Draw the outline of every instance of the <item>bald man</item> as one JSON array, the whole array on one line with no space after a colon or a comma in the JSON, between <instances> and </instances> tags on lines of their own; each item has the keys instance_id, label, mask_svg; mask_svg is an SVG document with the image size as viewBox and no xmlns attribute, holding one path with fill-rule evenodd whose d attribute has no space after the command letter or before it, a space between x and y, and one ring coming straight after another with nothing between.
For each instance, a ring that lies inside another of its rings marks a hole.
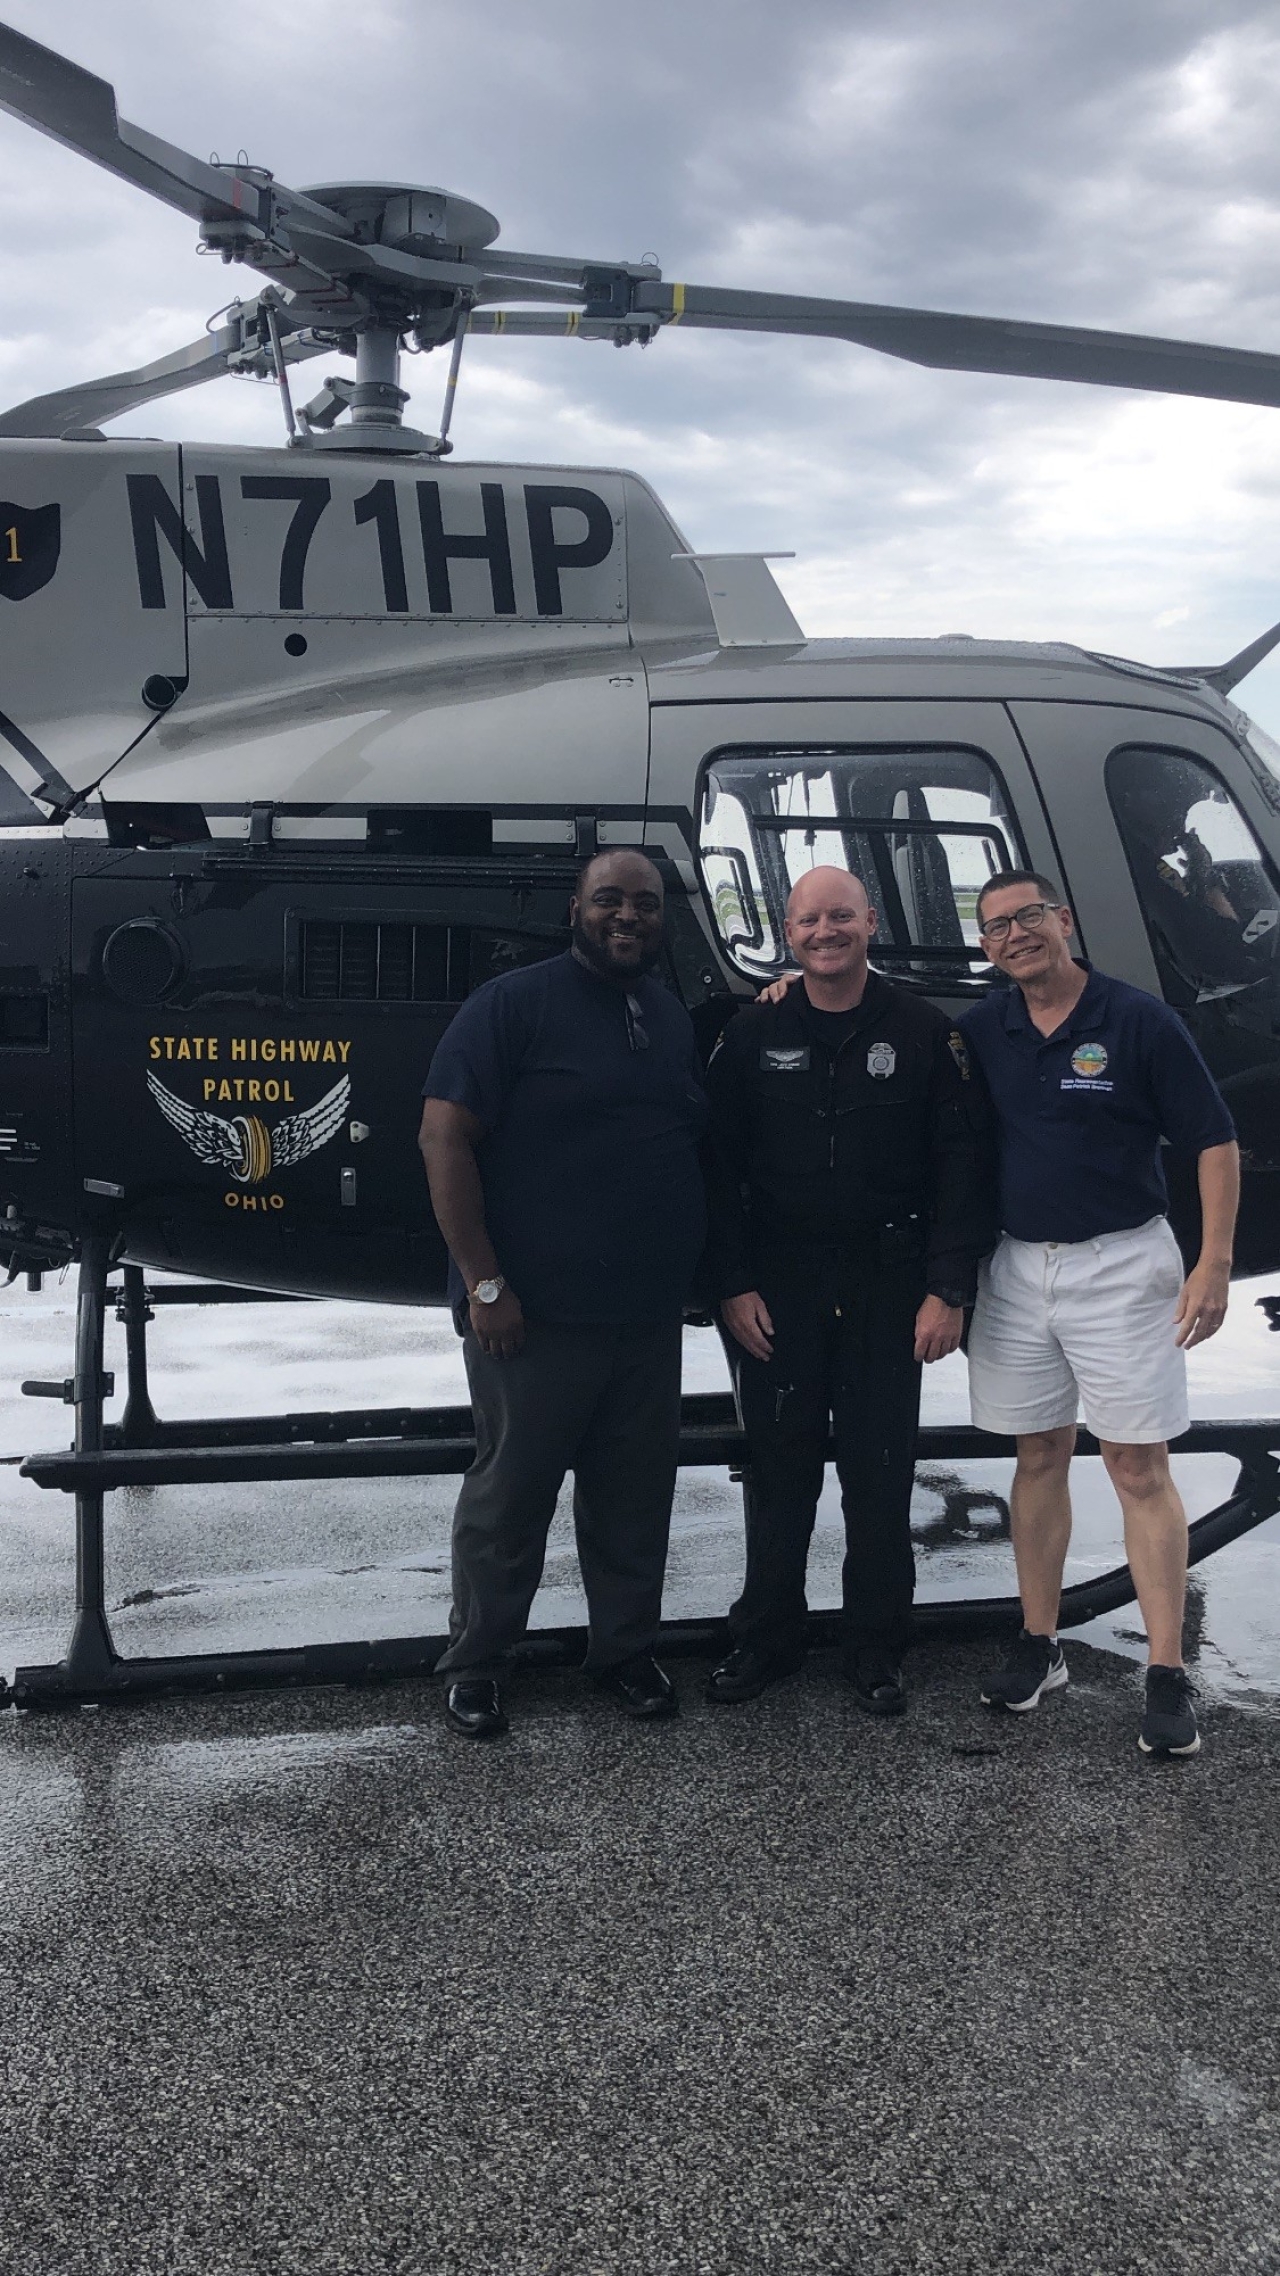
<instances>
[{"instance_id":1,"label":"bald man","mask_svg":"<svg viewBox=\"0 0 1280 2276\"><path fill-rule=\"evenodd\" d=\"M980 1257L995 1243L987 1101L957 1032L926 999L871 972L867 955L877 922L861 880L826 866L806 873L789 898L785 935L802 983L732 1019L711 1062L711 1256L750 1459L744 1491L747 1542L745 1585L729 1616L734 1648L709 1677L708 1698L724 1704L749 1699L800 1666L806 1639L805 1571L832 1426L847 1538L843 1572L844 1670L859 1706L880 1715L902 1712L901 1657L909 1635L915 1572L909 1525L921 1368L957 1348Z\"/></svg>"}]
</instances>

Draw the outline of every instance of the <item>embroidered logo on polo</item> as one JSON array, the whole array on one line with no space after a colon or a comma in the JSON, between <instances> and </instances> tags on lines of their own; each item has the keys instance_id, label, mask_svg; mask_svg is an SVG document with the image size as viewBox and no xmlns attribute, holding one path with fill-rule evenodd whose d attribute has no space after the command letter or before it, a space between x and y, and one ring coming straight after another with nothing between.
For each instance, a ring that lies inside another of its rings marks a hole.
<instances>
[{"instance_id":1,"label":"embroidered logo on polo","mask_svg":"<svg viewBox=\"0 0 1280 2276\"><path fill-rule=\"evenodd\" d=\"M807 1071L810 1065L810 1052L808 1046L794 1047L765 1047L761 1053L760 1065L766 1070L781 1072L798 1072Z\"/></svg>"},{"instance_id":2,"label":"embroidered logo on polo","mask_svg":"<svg viewBox=\"0 0 1280 2276\"><path fill-rule=\"evenodd\" d=\"M1109 1055L1105 1047L1098 1043L1082 1043L1073 1051L1070 1064L1074 1074L1061 1078L1060 1090L1088 1092L1101 1095L1111 1094L1114 1090L1113 1082L1104 1078L1109 1062Z\"/></svg>"},{"instance_id":3,"label":"embroidered logo on polo","mask_svg":"<svg viewBox=\"0 0 1280 2276\"><path fill-rule=\"evenodd\" d=\"M869 1074L875 1078L884 1079L892 1075L896 1066L896 1049L888 1042L875 1042L868 1050L866 1063Z\"/></svg>"},{"instance_id":4,"label":"embroidered logo on polo","mask_svg":"<svg viewBox=\"0 0 1280 2276\"><path fill-rule=\"evenodd\" d=\"M1072 1054L1071 1064L1075 1074L1082 1078L1095 1079L1104 1074L1108 1064L1108 1052L1101 1044L1087 1043L1078 1046Z\"/></svg>"}]
</instances>

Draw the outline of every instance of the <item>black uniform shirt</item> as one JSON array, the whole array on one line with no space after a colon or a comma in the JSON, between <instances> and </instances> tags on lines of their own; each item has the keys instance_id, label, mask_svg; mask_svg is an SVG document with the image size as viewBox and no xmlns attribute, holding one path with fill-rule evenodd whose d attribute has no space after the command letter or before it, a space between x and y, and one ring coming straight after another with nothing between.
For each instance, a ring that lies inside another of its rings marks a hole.
<instances>
[{"instance_id":1,"label":"black uniform shirt","mask_svg":"<svg viewBox=\"0 0 1280 2276\"><path fill-rule=\"evenodd\" d=\"M925 1257L927 1290L954 1304L973 1301L977 1261L995 1242L989 1104L958 1033L933 1005L871 972L842 1042L830 1041L831 1015L815 1014L801 982L777 1005L756 1004L738 1013L725 1031L709 1066L712 1113L709 1188L712 1220L711 1261L719 1295L730 1296L758 1287L762 1269L811 1271L838 1252L860 1257L883 1227L916 1228Z\"/></svg>"},{"instance_id":2,"label":"black uniform shirt","mask_svg":"<svg viewBox=\"0 0 1280 2276\"><path fill-rule=\"evenodd\" d=\"M466 1000L437 1047L423 1095L463 1105L478 1116L485 1130L477 1152L489 1232L501 1270L531 1317L558 1323L655 1325L681 1311L703 1245L706 1213L697 1151L706 1123L705 1084L689 1017L677 999L653 976L631 984L644 1044L627 1012L627 993L566 953L487 982ZM466 1301L460 1277L451 1263L450 1301Z\"/></svg>"}]
</instances>

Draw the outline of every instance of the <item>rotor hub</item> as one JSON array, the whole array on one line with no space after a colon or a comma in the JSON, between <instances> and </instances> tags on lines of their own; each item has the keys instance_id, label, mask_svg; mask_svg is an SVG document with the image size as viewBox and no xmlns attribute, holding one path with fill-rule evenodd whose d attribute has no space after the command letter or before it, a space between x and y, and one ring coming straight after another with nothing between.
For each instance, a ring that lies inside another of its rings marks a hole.
<instances>
[{"instance_id":1,"label":"rotor hub","mask_svg":"<svg viewBox=\"0 0 1280 2276\"><path fill-rule=\"evenodd\" d=\"M378 243L406 253L431 254L446 246L472 255L488 247L499 236L499 221L489 211L470 200L435 187L399 184L337 183L308 187L306 195L339 214L353 226L358 242Z\"/></svg>"}]
</instances>

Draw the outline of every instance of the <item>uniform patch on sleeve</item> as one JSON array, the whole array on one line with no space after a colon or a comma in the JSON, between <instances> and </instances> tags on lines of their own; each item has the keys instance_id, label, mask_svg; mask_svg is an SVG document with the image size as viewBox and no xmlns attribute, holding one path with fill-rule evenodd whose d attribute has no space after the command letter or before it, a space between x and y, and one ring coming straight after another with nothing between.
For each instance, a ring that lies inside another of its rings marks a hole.
<instances>
[{"instance_id":1,"label":"uniform patch on sleeve","mask_svg":"<svg viewBox=\"0 0 1280 2276\"><path fill-rule=\"evenodd\" d=\"M953 1028L948 1034L948 1045L954 1061L963 1080L969 1081L971 1073L970 1059L967 1046L960 1032Z\"/></svg>"}]
</instances>

